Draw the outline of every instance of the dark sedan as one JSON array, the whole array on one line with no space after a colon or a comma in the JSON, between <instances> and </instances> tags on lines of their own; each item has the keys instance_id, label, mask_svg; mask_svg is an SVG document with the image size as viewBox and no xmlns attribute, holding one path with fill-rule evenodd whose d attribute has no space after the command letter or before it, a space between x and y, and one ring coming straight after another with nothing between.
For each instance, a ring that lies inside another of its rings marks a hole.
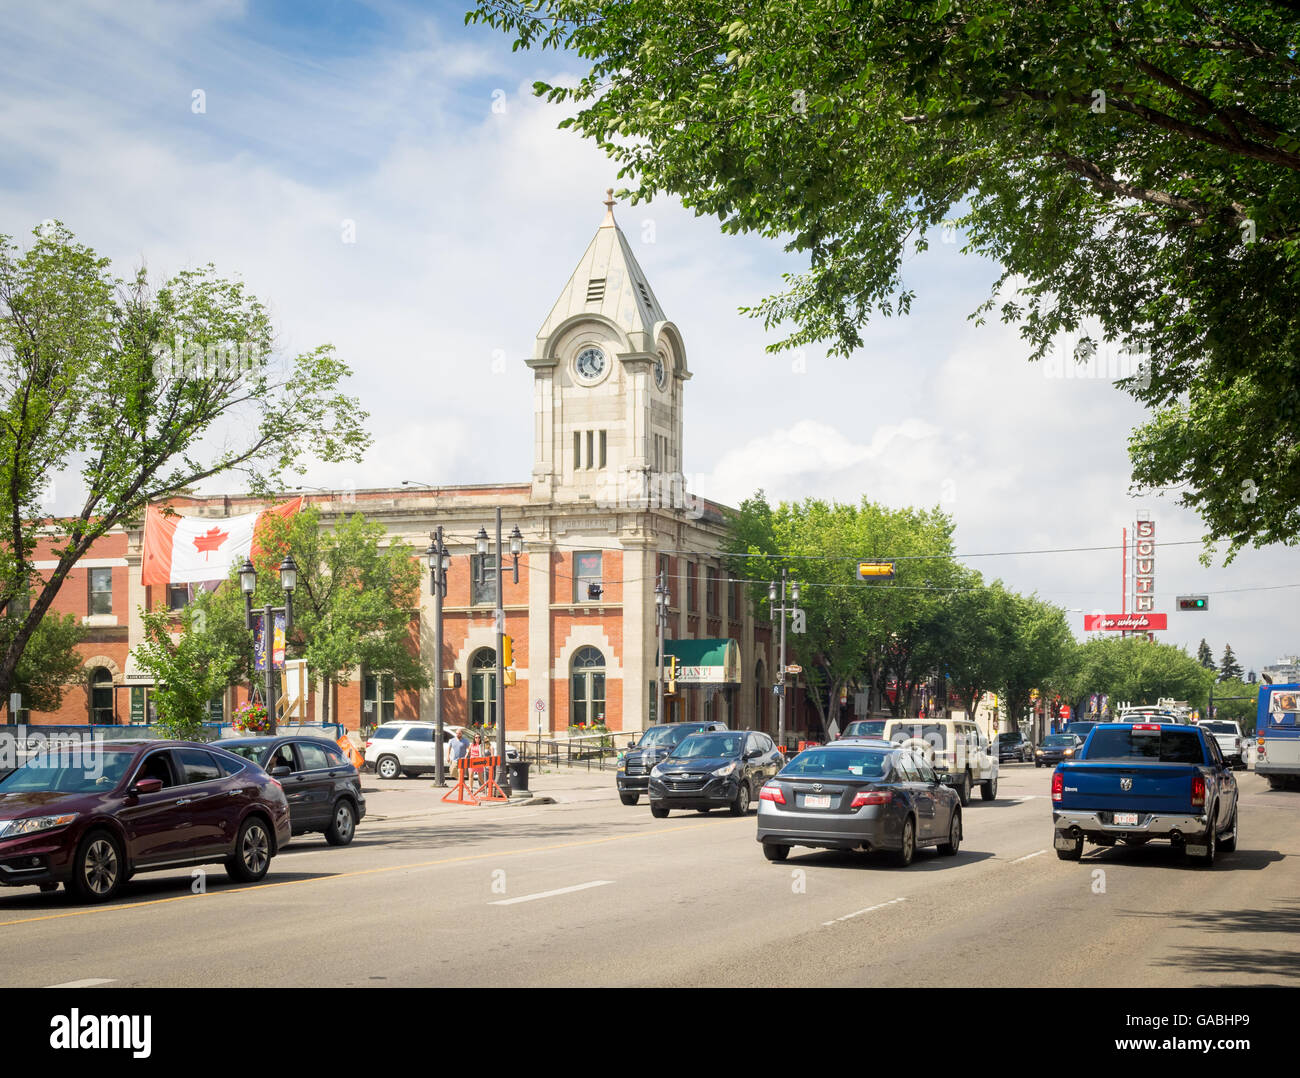
<instances>
[{"instance_id":1,"label":"dark sedan","mask_svg":"<svg viewBox=\"0 0 1300 1078\"><path fill-rule=\"evenodd\" d=\"M898 865L909 866L918 847L936 846L942 855L956 855L963 834L959 794L942 782L949 777L934 772L921 756L884 741L842 741L803 751L760 791L757 836L765 856L772 861L785 861L792 846L866 851L891 851Z\"/></svg>"},{"instance_id":2,"label":"dark sedan","mask_svg":"<svg viewBox=\"0 0 1300 1078\"><path fill-rule=\"evenodd\" d=\"M292 833L322 832L330 845L347 845L353 840L357 823L365 816L366 808L358 770L344 757L339 745L327 739L299 736L266 736L221 740L221 748L251 760L281 782L290 807Z\"/></svg>"},{"instance_id":3,"label":"dark sedan","mask_svg":"<svg viewBox=\"0 0 1300 1078\"><path fill-rule=\"evenodd\" d=\"M289 806L280 783L247 760L210 745L184 742L121 741L97 744L81 753L43 752L0 781L0 886L36 885L51 891L61 882L78 899L104 902L117 894L125 881L137 873L221 862L232 880L255 883L266 875L272 857L291 839Z\"/></svg>"},{"instance_id":4,"label":"dark sedan","mask_svg":"<svg viewBox=\"0 0 1300 1078\"><path fill-rule=\"evenodd\" d=\"M656 725L644 731L639 741L620 755L616 772L616 784L623 805L637 805L640 795L648 792L650 771L689 735L707 731L727 731L726 724L719 721L687 722Z\"/></svg>"},{"instance_id":5,"label":"dark sedan","mask_svg":"<svg viewBox=\"0 0 1300 1078\"><path fill-rule=\"evenodd\" d=\"M775 775L784 763L784 758L768 735L755 731L724 731L693 734L684 740L651 771L648 791L652 816L665 818L671 809L693 809L706 812L713 808L728 807L733 815L745 815L757 791L767 779Z\"/></svg>"},{"instance_id":6,"label":"dark sedan","mask_svg":"<svg viewBox=\"0 0 1300 1078\"><path fill-rule=\"evenodd\" d=\"M997 750L999 762L1017 761L1027 762L1033 758L1033 747L1027 738L1019 731L1008 731L997 734Z\"/></svg>"},{"instance_id":7,"label":"dark sedan","mask_svg":"<svg viewBox=\"0 0 1300 1078\"><path fill-rule=\"evenodd\" d=\"M1036 767L1053 766L1065 760L1073 758L1085 742L1078 735L1070 733L1048 735L1035 752Z\"/></svg>"}]
</instances>

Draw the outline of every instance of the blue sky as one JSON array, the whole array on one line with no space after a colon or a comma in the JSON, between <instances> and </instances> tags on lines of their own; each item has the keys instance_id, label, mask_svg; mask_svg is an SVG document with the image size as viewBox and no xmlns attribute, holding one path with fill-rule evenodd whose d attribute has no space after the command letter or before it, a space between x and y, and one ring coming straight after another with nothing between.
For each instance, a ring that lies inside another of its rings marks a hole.
<instances>
[{"instance_id":1,"label":"blue sky","mask_svg":"<svg viewBox=\"0 0 1300 1078\"><path fill-rule=\"evenodd\" d=\"M577 77L577 62L555 53L512 53L505 35L463 24L464 4L72 2L50 5L5 4L0 54L0 233L21 237L42 220L57 217L125 274L141 263L160 276L210 261L269 301L286 352L332 342L355 371L353 387L372 414L376 445L364 467L315 468L305 481L325 486L524 480L531 470L531 350L536 332L603 215L604 188L617 184L615 170L594 148L555 126L564 114L530 96L533 80ZM766 354L769 335L736 308L757 301L803 264L769 240L722 236L717 225L665 198L647 206L617 206L615 212L669 317L681 327L694 376L686 388L685 472L696 491L733 504L760 486L775 498L814 496L942 506L956 516L958 550L969 553L1115 544L1138 508L1152 511L1162 540L1199 538L1195 517L1158 498L1129 498L1126 438L1142 411L1104 379L1061 378L1028 363L1014 326L974 326L966 317L986 295L996 270L939 241L906 265L917 296L911 317L871 325L862 351L850 359ZM1295 550L1246 551L1231 568L1200 569L1193 546L1160 551L1156 585L1174 643L1231 643L1243 665L1258 667L1300 647L1293 610L1298 590L1217 594L1208 616L1174 614L1173 594L1300 582ZM979 559L972 565L1069 608L1118 608L1120 553L1106 552Z\"/></svg>"}]
</instances>

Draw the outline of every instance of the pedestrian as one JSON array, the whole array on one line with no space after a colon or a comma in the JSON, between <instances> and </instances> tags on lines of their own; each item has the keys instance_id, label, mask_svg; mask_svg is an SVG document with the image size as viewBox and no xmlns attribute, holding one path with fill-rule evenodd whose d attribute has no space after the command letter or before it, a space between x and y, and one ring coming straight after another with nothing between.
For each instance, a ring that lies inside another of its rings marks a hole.
<instances>
[{"instance_id":1,"label":"pedestrian","mask_svg":"<svg viewBox=\"0 0 1300 1078\"><path fill-rule=\"evenodd\" d=\"M470 743L468 735L464 728L460 728L456 738L451 743L451 765L453 769L458 769L460 761L466 759L470 750Z\"/></svg>"}]
</instances>

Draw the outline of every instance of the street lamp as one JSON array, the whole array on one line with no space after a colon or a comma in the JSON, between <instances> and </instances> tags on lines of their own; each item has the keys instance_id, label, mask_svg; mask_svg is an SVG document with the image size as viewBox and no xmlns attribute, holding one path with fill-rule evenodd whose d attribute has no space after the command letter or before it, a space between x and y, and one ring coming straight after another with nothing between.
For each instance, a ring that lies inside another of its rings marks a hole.
<instances>
[{"instance_id":1,"label":"street lamp","mask_svg":"<svg viewBox=\"0 0 1300 1078\"><path fill-rule=\"evenodd\" d=\"M291 554L286 554L279 567L280 584L285 595L285 605L279 608L269 604L262 608L263 626L263 653L266 703L271 735L276 733L275 668L274 656L275 634L274 617L280 613L284 613L286 644L292 629L292 595L297 586L298 567ZM240 587L245 599L245 622L247 631L253 631L252 598L257 586L257 571L249 558L239 570Z\"/></svg>"},{"instance_id":2,"label":"street lamp","mask_svg":"<svg viewBox=\"0 0 1300 1078\"><path fill-rule=\"evenodd\" d=\"M665 631L669 614L668 610L670 594L666 581L666 574L661 571L659 579L654 590L656 607L658 651L658 666L656 682L656 723L666 723L664 715L664 685L663 670L665 663Z\"/></svg>"},{"instance_id":3,"label":"street lamp","mask_svg":"<svg viewBox=\"0 0 1300 1078\"><path fill-rule=\"evenodd\" d=\"M499 506L495 512L495 543L496 607L494 613L496 641L496 703L498 772L496 778L497 783L508 796L510 787L505 761L504 626L504 566L501 510ZM479 555L479 582L484 583L486 576L486 563L489 550L489 539L486 529L481 527L476 537L476 550ZM513 557L513 582L518 583L519 558L522 552L522 536L516 524L509 537L511 553Z\"/></svg>"},{"instance_id":4,"label":"street lamp","mask_svg":"<svg viewBox=\"0 0 1300 1078\"><path fill-rule=\"evenodd\" d=\"M445 764L443 748L443 728L442 691L443 603L447 586L447 572L452 561L443 543L443 529L440 524L431 535L431 542L425 553L430 573L430 592L434 599L434 700L437 748L435 752L435 783L440 786L445 785Z\"/></svg>"},{"instance_id":5,"label":"street lamp","mask_svg":"<svg viewBox=\"0 0 1300 1078\"><path fill-rule=\"evenodd\" d=\"M775 682L773 690L778 698L778 744L785 752L786 680L786 614L792 615L797 611L800 592L800 585L796 582L791 585L789 596L789 605L787 605L787 571L782 567L778 601L778 585L775 580L769 583L770 618L774 619L780 615L779 660L779 679Z\"/></svg>"}]
</instances>

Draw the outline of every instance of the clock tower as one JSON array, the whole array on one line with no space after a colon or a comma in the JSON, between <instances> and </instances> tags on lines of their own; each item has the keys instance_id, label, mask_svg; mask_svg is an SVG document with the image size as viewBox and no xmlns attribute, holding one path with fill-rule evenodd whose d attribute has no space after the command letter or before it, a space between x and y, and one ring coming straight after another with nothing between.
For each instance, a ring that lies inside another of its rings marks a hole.
<instances>
[{"instance_id":1,"label":"clock tower","mask_svg":"<svg viewBox=\"0 0 1300 1078\"><path fill-rule=\"evenodd\" d=\"M672 491L682 490L682 397L684 383L690 376L680 332L666 317L614 216L612 190L607 192L605 217L538 333L533 357L535 440L531 500L543 502L579 502L614 508L666 504Z\"/></svg>"}]
</instances>

